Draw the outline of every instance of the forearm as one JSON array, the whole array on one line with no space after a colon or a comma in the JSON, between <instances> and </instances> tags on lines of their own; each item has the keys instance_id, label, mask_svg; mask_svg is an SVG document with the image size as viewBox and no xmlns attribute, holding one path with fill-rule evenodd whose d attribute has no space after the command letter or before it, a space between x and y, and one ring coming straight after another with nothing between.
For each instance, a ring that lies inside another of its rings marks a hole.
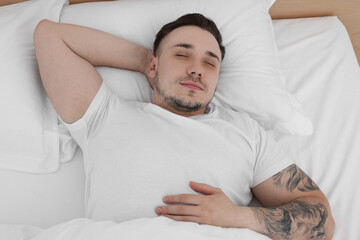
<instances>
[{"instance_id":1,"label":"forearm","mask_svg":"<svg viewBox=\"0 0 360 240\"><path fill-rule=\"evenodd\" d=\"M230 228L247 228L268 236L273 239L330 239L332 238L335 225L327 198L318 190L313 190L302 194L296 193L291 193L272 188L272 194L270 195L265 192L273 185L271 178L251 189L257 193L258 199L263 202L266 206L277 206L279 207L265 208L261 207L257 208L253 207L238 206L231 201L221 189L206 184L190 182L190 187L195 191L203 194L182 194L166 196L163 200L169 206L161 206L156 208L156 213L178 221L189 221L198 223ZM264 193L268 197L259 198L259 191ZM275 198L282 193L284 195L277 199ZM282 170L282 175L289 170ZM303 180L301 186L303 187Z\"/></svg>"},{"instance_id":2,"label":"forearm","mask_svg":"<svg viewBox=\"0 0 360 240\"><path fill-rule=\"evenodd\" d=\"M151 55L151 51L141 46L129 41L101 31L94 29L76 25L50 22L46 20L40 24L46 24L49 26L46 30L49 37L56 37L62 39L67 46L75 53L82 58L86 60L94 66L106 66L137 71L144 73Z\"/></svg>"},{"instance_id":3,"label":"forearm","mask_svg":"<svg viewBox=\"0 0 360 240\"><path fill-rule=\"evenodd\" d=\"M289 203L282 206L271 208L253 207L247 208L246 225L242 223L241 227L245 227L268 236L273 239L331 239L333 234L334 222L331 216L328 204L318 200L317 198L302 198Z\"/></svg>"}]
</instances>

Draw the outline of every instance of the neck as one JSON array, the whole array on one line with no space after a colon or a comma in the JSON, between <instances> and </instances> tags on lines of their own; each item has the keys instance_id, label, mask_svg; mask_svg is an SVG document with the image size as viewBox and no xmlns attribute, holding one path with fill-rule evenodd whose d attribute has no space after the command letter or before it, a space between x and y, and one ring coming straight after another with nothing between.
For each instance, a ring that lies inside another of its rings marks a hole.
<instances>
[{"instance_id":1,"label":"neck","mask_svg":"<svg viewBox=\"0 0 360 240\"><path fill-rule=\"evenodd\" d=\"M202 108L197 110L191 111L183 111L179 109L173 108L169 106L152 103L166 110L178 115L185 117L189 117L193 116L200 115L207 113L207 107Z\"/></svg>"},{"instance_id":2,"label":"neck","mask_svg":"<svg viewBox=\"0 0 360 240\"><path fill-rule=\"evenodd\" d=\"M207 106L203 106L194 108L189 107L185 107L181 105L173 104L166 104L166 102L162 101L155 101L157 100L153 98L152 101L152 103L164 109L173 113L181 116L188 117L199 115L207 113L209 109L208 108Z\"/></svg>"},{"instance_id":3,"label":"neck","mask_svg":"<svg viewBox=\"0 0 360 240\"><path fill-rule=\"evenodd\" d=\"M208 104L204 104L200 102L192 101L187 101L180 98L178 98L171 96L167 96L164 94L161 96L154 94L153 93L152 99L152 103L164 109L173 113L181 116L188 117L204 114L208 112Z\"/></svg>"}]
</instances>

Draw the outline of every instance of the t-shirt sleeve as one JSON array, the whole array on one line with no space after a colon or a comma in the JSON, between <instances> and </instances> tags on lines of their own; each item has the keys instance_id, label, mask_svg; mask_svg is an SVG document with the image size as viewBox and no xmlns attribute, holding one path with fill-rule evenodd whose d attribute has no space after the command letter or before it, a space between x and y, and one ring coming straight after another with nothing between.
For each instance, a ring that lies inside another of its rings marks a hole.
<instances>
[{"instance_id":1,"label":"t-shirt sleeve","mask_svg":"<svg viewBox=\"0 0 360 240\"><path fill-rule=\"evenodd\" d=\"M114 93L111 93L103 82L100 88L92 101L89 106L82 118L71 124L66 123L59 117L60 121L67 127L70 133L75 140L82 149L84 144L91 134L95 132L101 125L105 120L108 114L109 107L111 98Z\"/></svg>"},{"instance_id":2,"label":"t-shirt sleeve","mask_svg":"<svg viewBox=\"0 0 360 240\"><path fill-rule=\"evenodd\" d=\"M294 163L294 161L280 146L272 137L268 135L266 131L257 124L254 124L255 132L255 161L252 187L257 185L271 177L284 169Z\"/></svg>"}]
</instances>

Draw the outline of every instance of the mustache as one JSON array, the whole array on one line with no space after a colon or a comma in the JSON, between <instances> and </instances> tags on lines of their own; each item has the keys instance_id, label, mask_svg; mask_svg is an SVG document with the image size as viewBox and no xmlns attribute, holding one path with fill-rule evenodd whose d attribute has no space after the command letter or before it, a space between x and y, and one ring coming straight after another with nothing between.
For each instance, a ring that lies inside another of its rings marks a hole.
<instances>
[{"instance_id":1,"label":"mustache","mask_svg":"<svg viewBox=\"0 0 360 240\"><path fill-rule=\"evenodd\" d=\"M196 77L192 76L189 76L185 77L180 79L179 78L177 82L180 83L188 81L196 82L196 83L200 84L203 89L206 90L207 88L206 84L203 83L201 79L201 78Z\"/></svg>"},{"instance_id":2,"label":"mustache","mask_svg":"<svg viewBox=\"0 0 360 240\"><path fill-rule=\"evenodd\" d=\"M202 79L198 78L192 76L188 76L183 79L184 81L189 80L193 81L194 82L201 82L201 80Z\"/></svg>"},{"instance_id":3,"label":"mustache","mask_svg":"<svg viewBox=\"0 0 360 240\"><path fill-rule=\"evenodd\" d=\"M199 83L204 89L207 86L202 82L201 78L191 76L187 76L187 77L182 78L178 80L178 84L179 83L186 81L190 81L188 80Z\"/></svg>"}]
</instances>

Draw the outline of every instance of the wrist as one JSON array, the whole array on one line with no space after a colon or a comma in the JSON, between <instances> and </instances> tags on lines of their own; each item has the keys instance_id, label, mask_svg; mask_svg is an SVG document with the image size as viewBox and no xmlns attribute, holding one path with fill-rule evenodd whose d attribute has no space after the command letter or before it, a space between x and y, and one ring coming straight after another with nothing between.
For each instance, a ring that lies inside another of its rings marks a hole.
<instances>
[{"instance_id":1,"label":"wrist","mask_svg":"<svg viewBox=\"0 0 360 240\"><path fill-rule=\"evenodd\" d=\"M233 219L234 226L232 227L237 228L245 228L252 229L252 226L256 225L256 220L254 215L253 212L250 207L240 206L236 206L236 210L234 212L234 221Z\"/></svg>"},{"instance_id":2,"label":"wrist","mask_svg":"<svg viewBox=\"0 0 360 240\"><path fill-rule=\"evenodd\" d=\"M150 60L153 54L152 50L144 49L142 60L141 66L139 70L139 72L143 73L146 77L147 75L148 69L149 63L150 65Z\"/></svg>"}]
</instances>

